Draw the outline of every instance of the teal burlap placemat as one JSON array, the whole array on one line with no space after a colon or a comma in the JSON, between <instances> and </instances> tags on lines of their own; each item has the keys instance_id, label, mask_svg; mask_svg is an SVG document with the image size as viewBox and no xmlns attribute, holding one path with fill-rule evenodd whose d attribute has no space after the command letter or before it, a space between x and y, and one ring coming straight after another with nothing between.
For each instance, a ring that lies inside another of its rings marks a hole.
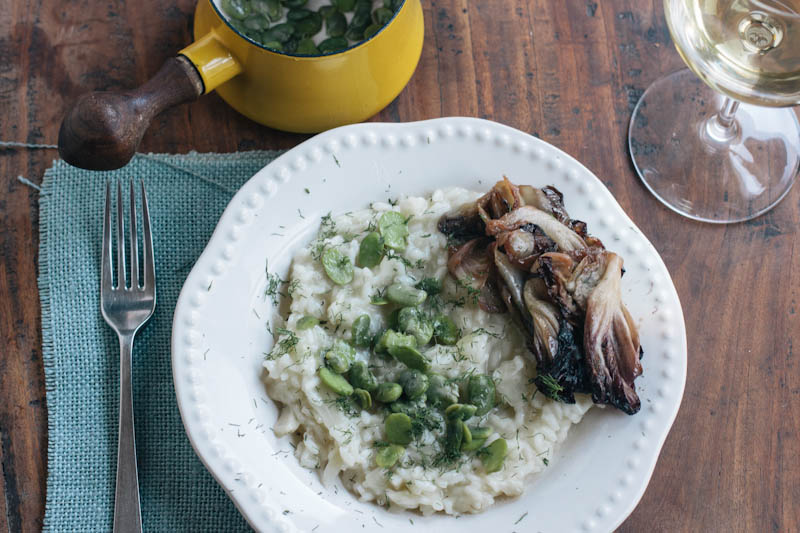
<instances>
[{"instance_id":1,"label":"teal burlap placemat","mask_svg":"<svg viewBox=\"0 0 800 533\"><path fill-rule=\"evenodd\" d=\"M117 433L119 348L116 336L103 320L99 308L99 269L105 184L109 180L142 179L147 190L153 228L157 278L158 305L151 321L136 338L133 359L136 436L143 523L146 532L230 532L250 530L239 513L196 456L184 432L173 389L170 356L170 338L173 310L183 282L211 235L221 213L237 189L257 171L277 156L279 152L247 152L234 154L139 155L122 170L101 173L78 170L58 160L45 174L40 195L40 225L39 286L42 310L43 350L47 395L49 437L45 531L84 532L111 531L113 517Z\"/></svg>"}]
</instances>

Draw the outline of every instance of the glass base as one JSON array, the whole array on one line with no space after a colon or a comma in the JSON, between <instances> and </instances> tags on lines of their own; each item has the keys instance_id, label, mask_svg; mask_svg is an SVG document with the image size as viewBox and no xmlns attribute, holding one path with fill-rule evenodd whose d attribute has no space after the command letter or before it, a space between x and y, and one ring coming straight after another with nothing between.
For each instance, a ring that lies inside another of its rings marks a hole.
<instances>
[{"instance_id":1,"label":"glass base","mask_svg":"<svg viewBox=\"0 0 800 533\"><path fill-rule=\"evenodd\" d=\"M645 186L665 205L680 214L696 220L714 223L740 222L757 217L775 206L789 191L800 168L800 125L793 109L760 107L740 103L735 115L735 123L729 130L721 129L715 118L725 99L686 69L657 80L645 92L634 109L629 128L629 149L635 167Z\"/></svg>"}]
</instances>

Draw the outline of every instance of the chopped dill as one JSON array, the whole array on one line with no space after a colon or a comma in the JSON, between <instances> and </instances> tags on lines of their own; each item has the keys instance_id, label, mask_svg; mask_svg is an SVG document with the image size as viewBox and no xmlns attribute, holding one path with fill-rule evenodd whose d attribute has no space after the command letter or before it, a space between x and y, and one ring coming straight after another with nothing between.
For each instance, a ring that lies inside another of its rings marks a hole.
<instances>
[{"instance_id":1,"label":"chopped dill","mask_svg":"<svg viewBox=\"0 0 800 533\"><path fill-rule=\"evenodd\" d=\"M471 299L473 304L478 304L480 294L481 290L474 287L467 281L459 278L456 282L458 286L466 290L468 295Z\"/></svg>"},{"instance_id":2,"label":"chopped dill","mask_svg":"<svg viewBox=\"0 0 800 533\"><path fill-rule=\"evenodd\" d=\"M266 282L267 284L265 290L264 297L269 296L274 306L278 306L278 297L281 295L280 288L285 282L279 275L269 272L268 260L265 264Z\"/></svg>"},{"instance_id":3,"label":"chopped dill","mask_svg":"<svg viewBox=\"0 0 800 533\"><path fill-rule=\"evenodd\" d=\"M300 287L300 281L296 279L290 282L287 288L287 292L288 296L294 298L294 296L297 291Z\"/></svg>"},{"instance_id":4,"label":"chopped dill","mask_svg":"<svg viewBox=\"0 0 800 533\"><path fill-rule=\"evenodd\" d=\"M360 416L360 409L355 404L351 397L339 396L333 399L324 400L325 403L333 405L348 417L354 418Z\"/></svg>"},{"instance_id":5,"label":"chopped dill","mask_svg":"<svg viewBox=\"0 0 800 533\"><path fill-rule=\"evenodd\" d=\"M523 513L520 517L514 524L515 525L519 524L528 514L528 512Z\"/></svg>"},{"instance_id":6,"label":"chopped dill","mask_svg":"<svg viewBox=\"0 0 800 533\"><path fill-rule=\"evenodd\" d=\"M543 458L542 460L545 466L548 466L549 464L549 460L547 458Z\"/></svg>"},{"instance_id":7,"label":"chopped dill","mask_svg":"<svg viewBox=\"0 0 800 533\"><path fill-rule=\"evenodd\" d=\"M476 329L471 332L470 335L485 335L498 339L502 338L501 334L484 329L486 328L481 327L481 328Z\"/></svg>"},{"instance_id":8,"label":"chopped dill","mask_svg":"<svg viewBox=\"0 0 800 533\"><path fill-rule=\"evenodd\" d=\"M542 393L552 398L557 398L559 393L563 391L564 389L555 378L548 374L539 374L534 380L539 386L543 387Z\"/></svg>"},{"instance_id":9,"label":"chopped dill","mask_svg":"<svg viewBox=\"0 0 800 533\"><path fill-rule=\"evenodd\" d=\"M304 188L304 190L306 194L310 194L310 189L308 188Z\"/></svg>"},{"instance_id":10,"label":"chopped dill","mask_svg":"<svg viewBox=\"0 0 800 533\"><path fill-rule=\"evenodd\" d=\"M337 166L341 168L341 166L340 162L336 156L334 155L336 154L332 154L332 156Z\"/></svg>"},{"instance_id":11,"label":"chopped dill","mask_svg":"<svg viewBox=\"0 0 800 533\"><path fill-rule=\"evenodd\" d=\"M282 328L276 328L276 333L281 339L278 343L274 345L271 351L266 355L266 359L271 360L284 355L294 352L299 340L295 333L289 330Z\"/></svg>"},{"instance_id":12,"label":"chopped dill","mask_svg":"<svg viewBox=\"0 0 800 533\"><path fill-rule=\"evenodd\" d=\"M301 219L305 219L305 217L299 207L297 210L298 214Z\"/></svg>"},{"instance_id":13,"label":"chopped dill","mask_svg":"<svg viewBox=\"0 0 800 533\"><path fill-rule=\"evenodd\" d=\"M413 263L409 260L401 255L399 255L393 250L389 248L385 252L385 257L390 260L392 259L396 260L400 262L408 269L422 269L425 267L425 263L423 259L420 259Z\"/></svg>"}]
</instances>

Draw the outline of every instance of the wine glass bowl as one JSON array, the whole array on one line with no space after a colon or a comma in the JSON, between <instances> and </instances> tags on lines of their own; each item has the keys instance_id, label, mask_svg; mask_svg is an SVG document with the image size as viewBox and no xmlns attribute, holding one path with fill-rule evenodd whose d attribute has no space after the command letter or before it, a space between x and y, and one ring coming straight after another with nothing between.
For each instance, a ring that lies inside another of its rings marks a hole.
<instances>
[{"instance_id":1,"label":"wine glass bowl","mask_svg":"<svg viewBox=\"0 0 800 533\"><path fill-rule=\"evenodd\" d=\"M800 169L800 123L795 112L789 106L800 104L800 0L665 0L665 12L670 31L678 51L691 70L679 71L656 81L645 92L633 112L629 130L629 149L635 166L644 184L661 202L682 215L707 222L726 223L751 219L771 209L788 193Z\"/></svg>"}]
</instances>

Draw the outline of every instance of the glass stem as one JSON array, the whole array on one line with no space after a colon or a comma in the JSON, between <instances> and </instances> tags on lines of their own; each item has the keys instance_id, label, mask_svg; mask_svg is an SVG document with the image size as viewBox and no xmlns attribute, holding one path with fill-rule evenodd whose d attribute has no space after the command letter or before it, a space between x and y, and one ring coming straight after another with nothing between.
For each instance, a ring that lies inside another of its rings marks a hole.
<instances>
[{"instance_id":1,"label":"glass stem","mask_svg":"<svg viewBox=\"0 0 800 533\"><path fill-rule=\"evenodd\" d=\"M709 118L706 124L706 132L711 140L720 143L727 143L735 137L738 132L738 126L735 119L735 114L739 106L739 102L728 97L725 97L720 111Z\"/></svg>"}]
</instances>

